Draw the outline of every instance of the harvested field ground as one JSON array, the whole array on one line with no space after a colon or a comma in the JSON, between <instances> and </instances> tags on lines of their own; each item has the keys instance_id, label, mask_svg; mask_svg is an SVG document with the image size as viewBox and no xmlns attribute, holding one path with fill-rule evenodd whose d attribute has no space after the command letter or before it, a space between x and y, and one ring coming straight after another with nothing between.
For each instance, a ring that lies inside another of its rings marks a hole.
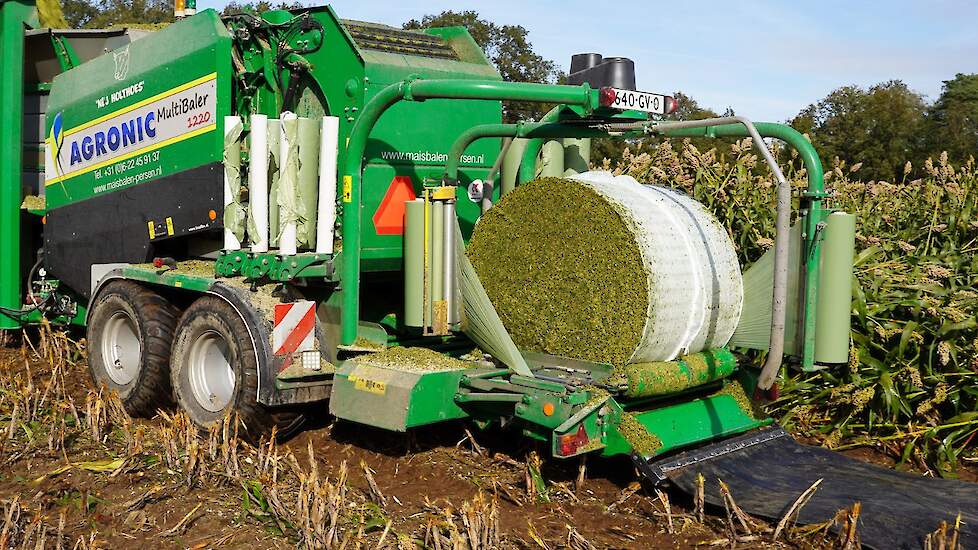
<instances>
[{"instance_id":1,"label":"harvested field ground","mask_svg":"<svg viewBox=\"0 0 978 550\"><path fill-rule=\"evenodd\" d=\"M99 394L91 385L86 364L62 333L47 333L28 344L9 340L0 351L0 548L422 548L658 548L731 547L731 522L724 510L707 510L702 520L692 501L680 493L657 494L653 487L636 483L633 469L627 461L591 460L581 485L579 462L543 461L519 438L497 432L468 434L463 424L449 424L402 435L319 418L290 441L249 446L233 438L233 424L199 437L183 416L167 410L152 419L129 420L113 397ZM846 544L790 530L774 544L770 528L759 522L748 530L737 522L738 548L827 548Z\"/></svg>"}]
</instances>

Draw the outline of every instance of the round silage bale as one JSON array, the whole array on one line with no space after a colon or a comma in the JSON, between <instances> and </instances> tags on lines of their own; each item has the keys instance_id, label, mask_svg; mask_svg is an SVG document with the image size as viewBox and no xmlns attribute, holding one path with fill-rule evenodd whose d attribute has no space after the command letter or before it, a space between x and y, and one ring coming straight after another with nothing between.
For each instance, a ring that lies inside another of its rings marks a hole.
<instances>
[{"instance_id":1,"label":"round silage bale","mask_svg":"<svg viewBox=\"0 0 978 550\"><path fill-rule=\"evenodd\" d=\"M542 178L521 186L504 197L477 223L467 252L507 330L521 349L620 365L629 363L672 360L681 355L724 346L739 322L743 296L741 273L731 239L713 215L697 202L671 189L639 183L629 176L615 176L607 172L589 172L569 178Z\"/></svg>"}]
</instances>

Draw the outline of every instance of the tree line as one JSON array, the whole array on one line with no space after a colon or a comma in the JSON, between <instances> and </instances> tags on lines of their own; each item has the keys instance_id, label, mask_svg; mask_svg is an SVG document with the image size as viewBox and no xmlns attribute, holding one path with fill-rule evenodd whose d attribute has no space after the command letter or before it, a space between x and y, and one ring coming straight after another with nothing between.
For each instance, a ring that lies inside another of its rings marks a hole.
<instances>
[{"instance_id":1,"label":"tree line","mask_svg":"<svg viewBox=\"0 0 978 550\"><path fill-rule=\"evenodd\" d=\"M935 102L930 103L900 80L891 80L865 88L853 85L843 86L832 91L822 100L803 109L790 123L798 130L809 135L826 163L837 158L850 164L863 163L860 172L863 178L896 182L915 174L913 167L921 167L926 159L946 152L953 163L963 163L978 153L978 74L958 74L952 79L944 81L942 92ZM904 173L908 161L912 164L910 173Z\"/></svg>"},{"instance_id":2,"label":"tree line","mask_svg":"<svg viewBox=\"0 0 978 550\"><path fill-rule=\"evenodd\" d=\"M823 99L804 108L787 123L809 136L827 167L838 161L851 166L859 163L862 178L898 182L913 175L926 159L946 152L953 163L965 162L978 151L978 74L960 74L944 82L941 95L931 104L900 80L892 80L867 87L848 85L833 90ZM481 17L475 10L442 12L407 21L401 26L406 29L445 26L465 26L505 81L559 83L567 77L555 62L535 53L527 28L519 25L498 24ZM72 28L100 28L132 24L164 24L173 21L172 0L61 0L65 18ZM702 106L688 94L678 91L673 94L679 101L679 110L667 118L685 120L735 114L729 107L723 114ZM509 121L538 119L552 106L508 101L504 106L504 120ZM617 160L626 146L637 148L654 146L654 142L624 144L614 140L595 140L594 157ZM223 13L231 13L246 9L259 12L271 9L288 9L302 7L298 2L270 2L263 0L256 3L229 3ZM909 161L911 172L905 172Z\"/></svg>"}]
</instances>

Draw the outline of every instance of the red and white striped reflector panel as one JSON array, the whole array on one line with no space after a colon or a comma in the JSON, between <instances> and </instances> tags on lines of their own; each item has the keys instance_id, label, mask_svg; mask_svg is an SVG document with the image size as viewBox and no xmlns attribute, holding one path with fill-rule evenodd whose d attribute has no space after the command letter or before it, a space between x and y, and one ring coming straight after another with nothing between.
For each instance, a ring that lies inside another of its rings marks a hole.
<instances>
[{"instance_id":1,"label":"red and white striped reflector panel","mask_svg":"<svg viewBox=\"0 0 978 550\"><path fill-rule=\"evenodd\" d=\"M293 303L281 304L276 304L274 312L273 346L275 355L290 355L295 352L314 350L315 326L316 322L315 303L311 301L298 301Z\"/></svg>"}]
</instances>

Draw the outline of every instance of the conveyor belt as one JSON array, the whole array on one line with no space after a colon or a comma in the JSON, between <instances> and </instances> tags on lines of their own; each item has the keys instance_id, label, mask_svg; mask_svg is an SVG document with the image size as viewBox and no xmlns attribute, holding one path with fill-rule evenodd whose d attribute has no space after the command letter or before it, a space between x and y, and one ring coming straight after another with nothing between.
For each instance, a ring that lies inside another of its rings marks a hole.
<instances>
[{"instance_id":1,"label":"conveyor belt","mask_svg":"<svg viewBox=\"0 0 978 550\"><path fill-rule=\"evenodd\" d=\"M881 550L922 548L925 536L937 529L942 520L952 525L960 511L962 522L960 542L963 548L978 548L978 483L918 476L858 461L826 449L800 444L778 426L734 438L703 448L653 462L636 461L640 471L653 481L668 480L685 492L694 494L698 474L702 473L706 480L705 497L709 504L723 506L717 479L726 483L739 506L751 514L777 522L804 491L819 479L824 480L799 515L798 524L812 524L830 521L840 509L850 507L856 500L863 505L857 532L864 546Z\"/></svg>"}]
</instances>

